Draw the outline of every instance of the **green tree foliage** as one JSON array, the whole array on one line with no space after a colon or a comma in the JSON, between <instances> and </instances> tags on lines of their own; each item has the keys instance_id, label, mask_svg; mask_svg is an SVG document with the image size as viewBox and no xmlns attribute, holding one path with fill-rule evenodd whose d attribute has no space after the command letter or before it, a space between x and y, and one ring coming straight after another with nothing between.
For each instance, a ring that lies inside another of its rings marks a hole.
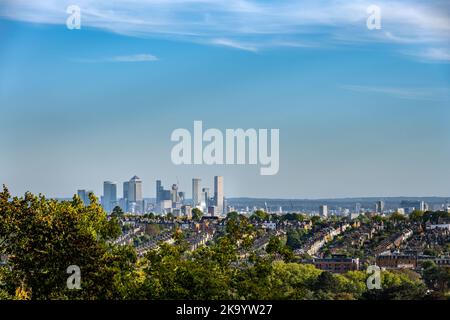
<instances>
[{"instance_id":1,"label":"green tree foliage","mask_svg":"<svg viewBox=\"0 0 450 320\"><path fill-rule=\"evenodd\" d=\"M302 238L306 232L305 230L294 229L290 229L287 233L287 238L286 245L290 248L294 250L300 248L302 244Z\"/></svg>"},{"instance_id":2,"label":"green tree foliage","mask_svg":"<svg viewBox=\"0 0 450 320\"><path fill-rule=\"evenodd\" d=\"M381 284L381 289L377 290L367 290L362 297L363 299L378 300L415 300L422 299L426 293L426 286L417 278L419 277L413 275L406 270L404 271L401 270L397 271L386 271L381 274L382 281Z\"/></svg>"},{"instance_id":3,"label":"green tree foliage","mask_svg":"<svg viewBox=\"0 0 450 320\"><path fill-rule=\"evenodd\" d=\"M409 215L409 219L416 222L423 222L424 212L419 210L415 210Z\"/></svg>"},{"instance_id":4,"label":"green tree foliage","mask_svg":"<svg viewBox=\"0 0 450 320\"><path fill-rule=\"evenodd\" d=\"M200 209L196 208L195 207L192 211L192 219L195 221L200 221L203 215L203 213Z\"/></svg>"},{"instance_id":5,"label":"green tree foliage","mask_svg":"<svg viewBox=\"0 0 450 320\"><path fill-rule=\"evenodd\" d=\"M229 212L227 215L227 220L233 220L237 221L235 220L239 219L239 213L234 211L233 212Z\"/></svg>"},{"instance_id":6,"label":"green tree foliage","mask_svg":"<svg viewBox=\"0 0 450 320\"><path fill-rule=\"evenodd\" d=\"M445 294L450 288L450 267L441 267L437 266L434 262L430 262L424 265L424 269L423 276L424 280L428 287L437 291L441 293L441 294Z\"/></svg>"},{"instance_id":7,"label":"green tree foliage","mask_svg":"<svg viewBox=\"0 0 450 320\"><path fill-rule=\"evenodd\" d=\"M321 217L319 216L313 216L311 219L311 221L313 224L314 225L320 224L322 221Z\"/></svg>"},{"instance_id":8,"label":"green tree foliage","mask_svg":"<svg viewBox=\"0 0 450 320\"><path fill-rule=\"evenodd\" d=\"M111 211L111 217L114 217L119 218L123 217L124 213L122 209L118 206L115 206L113 209L112 213Z\"/></svg>"},{"instance_id":9,"label":"green tree foliage","mask_svg":"<svg viewBox=\"0 0 450 320\"><path fill-rule=\"evenodd\" d=\"M438 223L440 219L445 220L446 220L450 219L450 213L446 211L438 211L434 212L428 211L423 214L423 216L422 221L425 222L429 221L433 223Z\"/></svg>"},{"instance_id":10,"label":"green tree foliage","mask_svg":"<svg viewBox=\"0 0 450 320\"><path fill-rule=\"evenodd\" d=\"M269 220L269 215L265 212L261 210L256 210L250 218L250 220L257 221L262 222L260 221L265 221Z\"/></svg>"},{"instance_id":11,"label":"green tree foliage","mask_svg":"<svg viewBox=\"0 0 450 320\"><path fill-rule=\"evenodd\" d=\"M12 198L5 186L0 195L0 253L8 256L8 267L1 268L0 273L3 280L1 290L9 295L14 295L20 298L43 299L66 299L112 299L121 297L119 287L129 272L133 272L136 255L132 248L112 246L108 241L118 236L120 229L116 220L108 220L105 213L95 197L90 195L91 203L86 207L76 195L72 201L59 202L55 200L49 200L42 196L35 196L29 193L20 198L16 197ZM82 290L68 290L66 284L68 276L65 270L71 265L80 266Z\"/></svg>"},{"instance_id":12,"label":"green tree foliage","mask_svg":"<svg viewBox=\"0 0 450 320\"><path fill-rule=\"evenodd\" d=\"M390 221L397 222L404 221L408 218L406 216L400 213L396 212L395 212L389 217Z\"/></svg>"},{"instance_id":13,"label":"green tree foliage","mask_svg":"<svg viewBox=\"0 0 450 320\"><path fill-rule=\"evenodd\" d=\"M271 237L268 244L267 243L266 251L269 253L279 253L283 247L282 241L277 237L273 236L274 237Z\"/></svg>"},{"instance_id":14,"label":"green tree foliage","mask_svg":"<svg viewBox=\"0 0 450 320\"><path fill-rule=\"evenodd\" d=\"M0 254L7 256L7 264L0 267L0 299L407 299L444 298L448 295L450 274L448 268L439 267L432 263L424 263L423 281L419 275L411 271L385 271L381 272L382 288L377 290L368 290L366 284L367 274L362 271L353 271L342 274L334 274L319 270L312 265L292 262L292 252L279 237L272 237L267 247L267 254L248 254L257 231L249 218L236 214L229 214L220 237L211 244L191 251L183 233L178 229L174 230L174 244L160 243L158 248L148 251L143 257L138 257L135 249L129 246L114 245L113 241L120 233L119 223L114 216L109 220L95 197L91 195L90 204L85 206L76 195L71 201L60 202L27 193L23 198L13 197L5 187L0 194ZM68 275L66 271L69 265L78 265L81 270L81 290L69 290L66 286ZM427 287L434 293L426 294Z\"/></svg>"},{"instance_id":15,"label":"green tree foliage","mask_svg":"<svg viewBox=\"0 0 450 320\"><path fill-rule=\"evenodd\" d=\"M286 213L288 214L284 214L282 217L283 220L294 221L302 221L306 220L306 216L302 214L298 213Z\"/></svg>"}]
</instances>

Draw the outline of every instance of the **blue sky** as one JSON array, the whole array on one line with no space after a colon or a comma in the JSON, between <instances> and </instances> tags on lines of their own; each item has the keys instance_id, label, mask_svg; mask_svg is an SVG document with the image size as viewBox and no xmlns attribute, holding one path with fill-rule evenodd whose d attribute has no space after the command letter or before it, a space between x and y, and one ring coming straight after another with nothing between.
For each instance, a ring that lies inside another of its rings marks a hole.
<instances>
[{"instance_id":1,"label":"blue sky","mask_svg":"<svg viewBox=\"0 0 450 320\"><path fill-rule=\"evenodd\" d=\"M0 136L0 182L7 184L14 193L41 192L51 196L69 196L79 188L93 189L100 195L103 180L125 181L135 174L144 179L144 196L154 196L154 180L161 178L166 186L177 181L190 197L190 178L199 177L212 188L212 175L224 175L226 196L302 198L361 196L401 196L450 195L450 108L450 13L444 1L417 2L413 1L256 1L120 0L110 4L98 1L0 1ZM259 166L174 166L170 159L170 133L177 128L192 128L193 120L202 120L206 128L280 128L280 172L274 176L259 176ZM81 30L69 30L65 27L68 4L78 4L81 9ZM372 3L381 7L382 30L368 30L366 9Z\"/></svg>"}]
</instances>

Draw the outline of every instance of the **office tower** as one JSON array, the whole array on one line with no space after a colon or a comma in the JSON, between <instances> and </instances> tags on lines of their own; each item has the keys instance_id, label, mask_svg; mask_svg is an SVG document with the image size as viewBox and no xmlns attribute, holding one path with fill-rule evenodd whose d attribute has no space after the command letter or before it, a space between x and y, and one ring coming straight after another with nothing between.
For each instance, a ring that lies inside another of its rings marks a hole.
<instances>
[{"instance_id":1,"label":"office tower","mask_svg":"<svg viewBox=\"0 0 450 320\"><path fill-rule=\"evenodd\" d=\"M85 205L89 205L90 203L89 194L86 190L82 189L81 190L77 190L77 194L80 199L82 200Z\"/></svg>"},{"instance_id":2,"label":"office tower","mask_svg":"<svg viewBox=\"0 0 450 320\"><path fill-rule=\"evenodd\" d=\"M328 209L327 205L320 205L319 212L320 216L325 217L329 216L328 215Z\"/></svg>"},{"instance_id":3,"label":"office tower","mask_svg":"<svg viewBox=\"0 0 450 320\"><path fill-rule=\"evenodd\" d=\"M121 202L121 207L124 212L128 212L128 208L129 192L129 181L125 181L127 182L123 182L123 198Z\"/></svg>"},{"instance_id":4,"label":"office tower","mask_svg":"<svg viewBox=\"0 0 450 320\"><path fill-rule=\"evenodd\" d=\"M129 197L129 182L127 181L128 182L124 182L123 185L123 197L124 199L128 199Z\"/></svg>"},{"instance_id":5,"label":"office tower","mask_svg":"<svg viewBox=\"0 0 450 320\"><path fill-rule=\"evenodd\" d=\"M117 184L114 182L109 181L105 181L103 185L103 207L105 211L110 212L114 209L113 208L117 205Z\"/></svg>"},{"instance_id":6,"label":"office tower","mask_svg":"<svg viewBox=\"0 0 450 320\"><path fill-rule=\"evenodd\" d=\"M171 190L162 190L161 201L170 200L171 200Z\"/></svg>"},{"instance_id":7,"label":"office tower","mask_svg":"<svg viewBox=\"0 0 450 320\"><path fill-rule=\"evenodd\" d=\"M183 205L181 208L181 212L182 212L184 216L190 219L192 218L192 207L189 205Z\"/></svg>"},{"instance_id":8,"label":"office tower","mask_svg":"<svg viewBox=\"0 0 450 320\"><path fill-rule=\"evenodd\" d=\"M355 211L356 213L360 213L361 211L361 204L360 203L356 203L355 207Z\"/></svg>"},{"instance_id":9,"label":"office tower","mask_svg":"<svg viewBox=\"0 0 450 320\"><path fill-rule=\"evenodd\" d=\"M133 209L128 211L135 213L142 213L143 211L143 205L142 186L142 182L139 177L135 176L130 179L128 186L128 204Z\"/></svg>"},{"instance_id":10,"label":"office tower","mask_svg":"<svg viewBox=\"0 0 450 320\"><path fill-rule=\"evenodd\" d=\"M162 194L164 190L162 185L161 180L156 180L156 203L157 205L161 202L162 198Z\"/></svg>"},{"instance_id":11,"label":"office tower","mask_svg":"<svg viewBox=\"0 0 450 320\"><path fill-rule=\"evenodd\" d=\"M216 206L209 206L207 209L207 213L211 216L215 216L215 213L219 211L218 210Z\"/></svg>"},{"instance_id":12,"label":"office tower","mask_svg":"<svg viewBox=\"0 0 450 320\"><path fill-rule=\"evenodd\" d=\"M227 210L228 204L228 203L225 197L223 199L223 212L221 213L225 214L229 212Z\"/></svg>"},{"instance_id":13,"label":"office tower","mask_svg":"<svg viewBox=\"0 0 450 320\"><path fill-rule=\"evenodd\" d=\"M185 200L185 192L181 191L179 192L178 193L178 197L180 202L183 203Z\"/></svg>"},{"instance_id":14,"label":"office tower","mask_svg":"<svg viewBox=\"0 0 450 320\"><path fill-rule=\"evenodd\" d=\"M167 200L171 200L172 196L172 190L165 190L162 184L161 180L157 180L156 183L156 205L158 205L163 201Z\"/></svg>"},{"instance_id":15,"label":"office tower","mask_svg":"<svg viewBox=\"0 0 450 320\"><path fill-rule=\"evenodd\" d=\"M423 211L423 212L427 211L428 207L427 209L428 205L423 201L419 201L419 206L418 210Z\"/></svg>"},{"instance_id":16,"label":"office tower","mask_svg":"<svg viewBox=\"0 0 450 320\"><path fill-rule=\"evenodd\" d=\"M382 200L376 202L376 210L374 210L378 213L382 213L384 210L384 201L380 201Z\"/></svg>"},{"instance_id":17,"label":"office tower","mask_svg":"<svg viewBox=\"0 0 450 320\"><path fill-rule=\"evenodd\" d=\"M201 202L201 198L200 187L201 179L195 178L193 178L192 181L192 195L193 207L195 207L199 206Z\"/></svg>"},{"instance_id":18,"label":"office tower","mask_svg":"<svg viewBox=\"0 0 450 320\"><path fill-rule=\"evenodd\" d=\"M202 189L202 195L203 193L202 202L202 206L207 209L210 205L210 192L209 188L206 188L206 187Z\"/></svg>"},{"instance_id":19,"label":"office tower","mask_svg":"<svg viewBox=\"0 0 450 320\"><path fill-rule=\"evenodd\" d=\"M217 209L218 214L222 214L224 209L223 205L224 199L223 180L223 176L215 176L214 179L214 205Z\"/></svg>"},{"instance_id":20,"label":"office tower","mask_svg":"<svg viewBox=\"0 0 450 320\"><path fill-rule=\"evenodd\" d=\"M128 196L129 201L134 202L140 202L143 200L142 191L142 182L139 177L135 176L134 175L129 182L129 188L128 192L129 198Z\"/></svg>"},{"instance_id":21,"label":"office tower","mask_svg":"<svg viewBox=\"0 0 450 320\"><path fill-rule=\"evenodd\" d=\"M174 205L175 204L179 202L179 200L178 188L177 184L173 184L172 186L171 193L171 199L170 199Z\"/></svg>"}]
</instances>

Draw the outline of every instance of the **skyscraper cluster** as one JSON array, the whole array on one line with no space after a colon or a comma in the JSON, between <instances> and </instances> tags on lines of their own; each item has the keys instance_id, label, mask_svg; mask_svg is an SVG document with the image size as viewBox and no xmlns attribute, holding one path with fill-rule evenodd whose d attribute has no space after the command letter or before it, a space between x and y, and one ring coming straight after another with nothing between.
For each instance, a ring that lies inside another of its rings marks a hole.
<instances>
[{"instance_id":1,"label":"skyscraper cluster","mask_svg":"<svg viewBox=\"0 0 450 320\"><path fill-rule=\"evenodd\" d=\"M224 195L224 183L223 176L214 176L214 192L212 195L208 186L202 186L202 180L198 178L192 178L192 201L186 200L185 192L179 190L178 184L172 184L170 188L165 189L161 180L156 180L156 196L155 203L143 197L142 185L142 181L139 177L135 175L128 181L123 182L123 194L122 198L118 198L117 183L112 181L103 181L103 195L101 198L101 204L106 212L111 213L118 205L124 212L136 214L141 214L149 212L164 213L162 214L171 213L176 215L183 214L189 216L193 208L197 208L210 215L220 215L225 213L226 203ZM81 189L76 192L85 205L90 204L89 194L94 192Z\"/></svg>"},{"instance_id":2,"label":"skyscraper cluster","mask_svg":"<svg viewBox=\"0 0 450 320\"><path fill-rule=\"evenodd\" d=\"M113 211L116 206L119 206L124 212L139 213L145 213L145 205L143 197L142 186L142 180L135 175L128 181L123 182L123 197L119 199L117 195L117 183L110 181L105 181L103 184L103 195L101 201L103 208L109 213Z\"/></svg>"},{"instance_id":3,"label":"skyscraper cluster","mask_svg":"<svg viewBox=\"0 0 450 320\"><path fill-rule=\"evenodd\" d=\"M171 188L166 190L163 186L161 180L156 180L156 211L161 213L165 213L170 212L177 210L181 210L182 205L184 204L185 198L185 193L178 190L178 184L172 184Z\"/></svg>"},{"instance_id":4,"label":"skyscraper cluster","mask_svg":"<svg viewBox=\"0 0 450 320\"><path fill-rule=\"evenodd\" d=\"M192 178L192 206L201 210L211 215L220 215L225 213L224 209L226 208L224 195L224 191L223 176L214 176L214 193L212 197L208 187L201 187L201 179L197 178Z\"/></svg>"}]
</instances>

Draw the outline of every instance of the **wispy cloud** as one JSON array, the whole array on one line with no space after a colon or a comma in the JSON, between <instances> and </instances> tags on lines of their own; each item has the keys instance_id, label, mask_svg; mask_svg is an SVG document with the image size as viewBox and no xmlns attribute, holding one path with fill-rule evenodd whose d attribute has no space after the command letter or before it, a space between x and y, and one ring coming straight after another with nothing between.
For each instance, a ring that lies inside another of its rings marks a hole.
<instances>
[{"instance_id":1,"label":"wispy cloud","mask_svg":"<svg viewBox=\"0 0 450 320\"><path fill-rule=\"evenodd\" d=\"M420 59L426 61L430 61L441 62L450 63L450 50L449 50L442 48L429 48L427 49L422 51L416 52L411 53L411 55L415 56Z\"/></svg>"},{"instance_id":2,"label":"wispy cloud","mask_svg":"<svg viewBox=\"0 0 450 320\"><path fill-rule=\"evenodd\" d=\"M116 56L109 59L109 61L114 62L145 62L156 61L159 59L155 56L150 54L135 54L137 55L120 56Z\"/></svg>"},{"instance_id":3,"label":"wispy cloud","mask_svg":"<svg viewBox=\"0 0 450 320\"><path fill-rule=\"evenodd\" d=\"M137 54L133 55L117 56L103 58L91 59L71 59L76 62L87 63L94 63L103 62L101 63L110 62L116 63L123 62L130 62L128 63L137 62L151 62L160 60L155 56L150 54Z\"/></svg>"},{"instance_id":4,"label":"wispy cloud","mask_svg":"<svg viewBox=\"0 0 450 320\"><path fill-rule=\"evenodd\" d=\"M311 39L318 39L321 45L348 45L355 42L383 42L397 45L417 53L439 47L449 51L450 35L450 5L447 1L437 0L424 1L414 0L368 0L279 0L275 1L237 0L122 0L109 1L89 0L42 0L38 1L20 0L1 0L0 5L0 17L37 23L65 24L67 17L66 9L68 5L77 4L81 9L81 19L82 27L93 27L125 35L145 37L160 37L200 43L225 46L252 52L271 47L280 47L284 44L299 44L310 43ZM382 30L367 30L366 21L368 17L367 8L374 3L381 8ZM442 55L431 52L422 58L442 61Z\"/></svg>"},{"instance_id":5,"label":"wispy cloud","mask_svg":"<svg viewBox=\"0 0 450 320\"><path fill-rule=\"evenodd\" d=\"M242 43L235 41L227 39L213 39L211 42L212 44L224 46L229 47L236 49L245 50L243 51L257 52L258 50L256 47L249 44Z\"/></svg>"},{"instance_id":6,"label":"wispy cloud","mask_svg":"<svg viewBox=\"0 0 450 320\"><path fill-rule=\"evenodd\" d=\"M450 88L413 88L397 87L375 86L351 85L342 85L341 88L343 89L361 93L365 93L380 94L389 96L401 99L416 100L436 101L447 100L450 98Z\"/></svg>"}]
</instances>

